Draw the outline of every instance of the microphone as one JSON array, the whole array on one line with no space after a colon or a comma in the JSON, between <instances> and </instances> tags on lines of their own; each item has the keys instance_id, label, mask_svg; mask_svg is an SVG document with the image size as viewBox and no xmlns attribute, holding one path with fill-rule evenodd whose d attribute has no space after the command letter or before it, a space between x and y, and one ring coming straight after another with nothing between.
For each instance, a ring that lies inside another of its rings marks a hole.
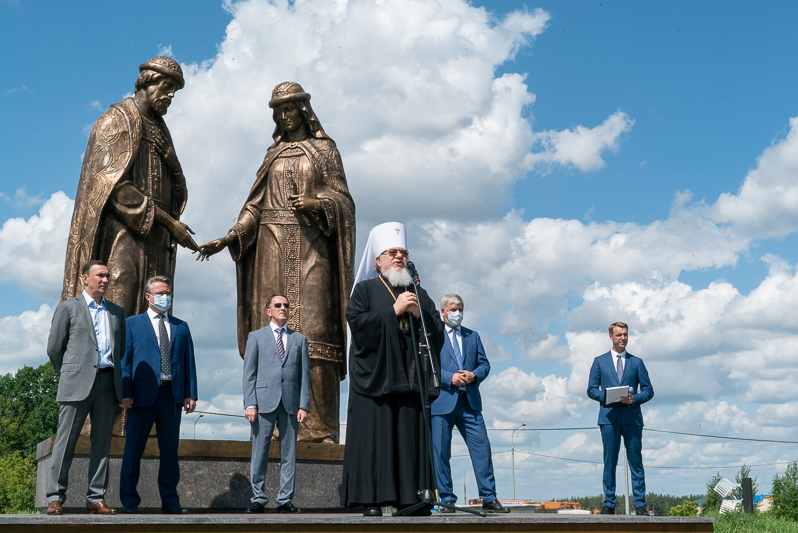
<instances>
[{"instance_id":1,"label":"microphone","mask_svg":"<svg viewBox=\"0 0 798 533\"><path fill-rule=\"evenodd\" d=\"M413 262L408 260L407 265L408 271L411 276L412 279L414 284L418 286L420 283L420 278L418 273Z\"/></svg>"}]
</instances>

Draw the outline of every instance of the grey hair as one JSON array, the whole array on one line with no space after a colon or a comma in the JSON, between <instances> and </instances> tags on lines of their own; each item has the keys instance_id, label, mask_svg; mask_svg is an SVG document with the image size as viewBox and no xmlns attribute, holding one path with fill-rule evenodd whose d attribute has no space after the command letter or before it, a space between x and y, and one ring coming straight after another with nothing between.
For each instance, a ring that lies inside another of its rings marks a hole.
<instances>
[{"instance_id":1,"label":"grey hair","mask_svg":"<svg viewBox=\"0 0 798 533\"><path fill-rule=\"evenodd\" d=\"M442 309L446 309L452 304L464 307L464 303L461 297L454 293L447 293L442 299L440 305Z\"/></svg>"},{"instance_id":2,"label":"grey hair","mask_svg":"<svg viewBox=\"0 0 798 533\"><path fill-rule=\"evenodd\" d=\"M172 287L171 282L171 278L167 276L163 275L155 275L146 280L144 287L144 292L151 295L151 284L158 282L166 283L171 290Z\"/></svg>"}]
</instances>

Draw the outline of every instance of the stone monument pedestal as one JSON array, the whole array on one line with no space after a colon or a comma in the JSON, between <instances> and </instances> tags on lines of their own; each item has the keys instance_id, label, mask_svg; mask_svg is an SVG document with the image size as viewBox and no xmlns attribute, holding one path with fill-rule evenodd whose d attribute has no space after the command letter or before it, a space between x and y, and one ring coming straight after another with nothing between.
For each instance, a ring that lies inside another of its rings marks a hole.
<instances>
[{"instance_id":1,"label":"stone monument pedestal","mask_svg":"<svg viewBox=\"0 0 798 533\"><path fill-rule=\"evenodd\" d=\"M178 491L182 506L194 510L242 510L250 505L251 491L249 476L251 445L248 441L198 440L180 440L178 449L181 475ZM340 508L339 489L341 483L344 445L297 443L296 484L294 503L298 508L319 511ZM69 486L64 507L65 511L85 511L90 442L88 437L81 436L78 441L69 475ZM156 438L150 437L141 464L141 475L138 486L142 510L152 509L160 511L161 505L157 484L159 453ZM38 443L36 457L38 466L35 505L43 509L47 507L46 486L50 474L51 454L55 436ZM119 497L119 481L125 437L113 437L110 450L109 484L105 502L110 506L121 509ZM269 464L266 475L266 494L271 501L268 507L273 507L279 488L279 442L273 441L269 454Z\"/></svg>"}]
</instances>

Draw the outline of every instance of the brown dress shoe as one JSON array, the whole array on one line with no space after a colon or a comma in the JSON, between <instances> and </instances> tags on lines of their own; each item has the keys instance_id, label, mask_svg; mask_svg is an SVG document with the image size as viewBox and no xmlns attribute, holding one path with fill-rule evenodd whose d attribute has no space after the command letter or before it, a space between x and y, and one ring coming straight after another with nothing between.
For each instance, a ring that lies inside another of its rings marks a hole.
<instances>
[{"instance_id":1,"label":"brown dress shoe","mask_svg":"<svg viewBox=\"0 0 798 533\"><path fill-rule=\"evenodd\" d=\"M45 514L52 515L62 515L63 511L61 502L57 500L50 502Z\"/></svg>"},{"instance_id":2,"label":"brown dress shoe","mask_svg":"<svg viewBox=\"0 0 798 533\"><path fill-rule=\"evenodd\" d=\"M86 512L89 514L116 514L116 510L108 506L103 500L97 503L88 507Z\"/></svg>"}]
</instances>

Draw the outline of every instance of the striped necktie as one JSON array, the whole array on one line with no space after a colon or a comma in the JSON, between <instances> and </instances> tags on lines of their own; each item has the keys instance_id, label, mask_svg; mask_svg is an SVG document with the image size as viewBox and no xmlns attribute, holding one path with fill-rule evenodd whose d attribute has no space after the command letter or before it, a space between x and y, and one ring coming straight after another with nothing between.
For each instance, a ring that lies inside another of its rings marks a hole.
<instances>
[{"instance_id":1,"label":"striped necktie","mask_svg":"<svg viewBox=\"0 0 798 533\"><path fill-rule=\"evenodd\" d=\"M285 350L283 342L282 337L283 328L279 328L275 330L276 336L276 341L278 352L281 362L284 362L285 354Z\"/></svg>"}]
</instances>

